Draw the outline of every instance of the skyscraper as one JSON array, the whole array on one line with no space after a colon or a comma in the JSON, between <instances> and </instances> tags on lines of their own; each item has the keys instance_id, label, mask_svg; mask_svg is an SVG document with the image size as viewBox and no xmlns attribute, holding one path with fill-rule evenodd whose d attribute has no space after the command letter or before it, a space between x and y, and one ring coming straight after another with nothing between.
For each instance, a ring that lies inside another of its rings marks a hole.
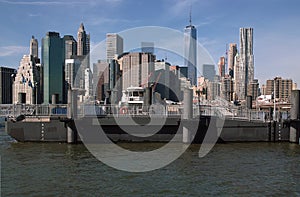
<instances>
[{"instance_id":1,"label":"skyscraper","mask_svg":"<svg viewBox=\"0 0 300 197\"><path fill-rule=\"evenodd\" d=\"M47 32L46 36L42 40L42 54L43 76L43 83L44 99L44 103L52 103L51 97L54 93L59 95L59 102L62 102L63 96L63 76L64 58L65 60L64 53L64 47L63 40L57 32Z\"/></svg>"},{"instance_id":2,"label":"skyscraper","mask_svg":"<svg viewBox=\"0 0 300 197\"><path fill-rule=\"evenodd\" d=\"M109 89L109 64L105 61L107 60L98 60L98 62L93 64L93 90L94 90L93 95L97 101L103 101L106 97L107 92Z\"/></svg>"},{"instance_id":3,"label":"skyscraper","mask_svg":"<svg viewBox=\"0 0 300 197\"><path fill-rule=\"evenodd\" d=\"M253 82L254 78L254 66L253 45L253 28L240 28L240 53L236 55L235 59L234 70L234 74L235 92L238 100L245 100L248 92L247 87Z\"/></svg>"},{"instance_id":4,"label":"skyscraper","mask_svg":"<svg viewBox=\"0 0 300 197\"><path fill-rule=\"evenodd\" d=\"M65 76L64 78L65 82L65 93L67 93L68 89L75 88L79 88L79 78L76 78L76 75L80 66L80 60L78 58L74 58L72 59L66 59L65 62L65 66L64 70ZM75 81L76 80L78 81Z\"/></svg>"},{"instance_id":5,"label":"skyscraper","mask_svg":"<svg viewBox=\"0 0 300 197\"><path fill-rule=\"evenodd\" d=\"M86 33L83 23L81 23L79 29L78 28L77 39L77 55L79 56L83 56L89 54L90 50L90 35Z\"/></svg>"},{"instance_id":6,"label":"skyscraper","mask_svg":"<svg viewBox=\"0 0 300 197\"><path fill-rule=\"evenodd\" d=\"M111 60L114 59L115 55L121 55L123 52L123 38L117 34L115 33L109 33L107 34L106 35L106 58L108 63L110 63Z\"/></svg>"},{"instance_id":7,"label":"skyscraper","mask_svg":"<svg viewBox=\"0 0 300 197\"><path fill-rule=\"evenodd\" d=\"M11 104L12 102L13 93L12 91L13 83L13 79L14 75L16 72L16 70L12 68L4 67L0 67L0 104Z\"/></svg>"},{"instance_id":8,"label":"skyscraper","mask_svg":"<svg viewBox=\"0 0 300 197\"><path fill-rule=\"evenodd\" d=\"M254 81L254 65L253 46L253 28L240 28L240 68L242 73L241 74L245 77L242 77L243 81L240 82L244 84L244 88L242 88L243 93L246 97L247 93L247 86ZM242 99L246 99L244 98L239 98Z\"/></svg>"},{"instance_id":9,"label":"skyscraper","mask_svg":"<svg viewBox=\"0 0 300 197\"><path fill-rule=\"evenodd\" d=\"M24 55L22 59L21 60L20 65L17 71L13 85L13 103L20 103L33 104L40 103L41 97L40 92L40 88L41 88L39 83L40 79L40 68L41 67L36 64L35 59L38 57L34 57L31 55Z\"/></svg>"},{"instance_id":10,"label":"skyscraper","mask_svg":"<svg viewBox=\"0 0 300 197\"><path fill-rule=\"evenodd\" d=\"M225 75L225 57L220 57L218 64L219 74L220 77L224 77Z\"/></svg>"},{"instance_id":11,"label":"skyscraper","mask_svg":"<svg viewBox=\"0 0 300 197\"><path fill-rule=\"evenodd\" d=\"M141 42L141 51L144 53L150 53L154 54L154 42Z\"/></svg>"},{"instance_id":12,"label":"skyscraper","mask_svg":"<svg viewBox=\"0 0 300 197\"><path fill-rule=\"evenodd\" d=\"M90 50L90 34L87 34L84 27L83 23L81 23L77 33L77 57L79 61L80 59L80 67L77 73L77 75L79 79L79 88L83 90L88 90L87 92L91 93L90 92L90 88L92 87L87 87L91 85L90 82L91 79L90 74L86 74L90 72L90 58L89 54ZM80 95L81 98L88 98L89 96L84 95ZM86 84L87 81L90 84Z\"/></svg>"},{"instance_id":13,"label":"skyscraper","mask_svg":"<svg viewBox=\"0 0 300 197\"><path fill-rule=\"evenodd\" d=\"M122 78L122 91L126 91L128 87L139 87L142 85L145 87L149 87L151 82L149 78L150 73L154 74L154 65L155 57L153 54L149 53L142 53L137 52L133 53L130 53L123 56L122 67L123 71Z\"/></svg>"},{"instance_id":14,"label":"skyscraper","mask_svg":"<svg viewBox=\"0 0 300 197\"><path fill-rule=\"evenodd\" d=\"M259 84L257 79L255 79L249 84L248 85L247 92L247 96L252 96L252 99L255 100L256 100L256 99L259 95Z\"/></svg>"},{"instance_id":15,"label":"skyscraper","mask_svg":"<svg viewBox=\"0 0 300 197\"><path fill-rule=\"evenodd\" d=\"M38 43L37 38L36 40L34 36L32 36L32 39L30 41L30 56L31 54L34 58L38 58Z\"/></svg>"},{"instance_id":16,"label":"skyscraper","mask_svg":"<svg viewBox=\"0 0 300 197\"><path fill-rule=\"evenodd\" d=\"M202 72L204 77L210 81L214 81L215 76L216 74L215 67L214 65L204 64L203 67L203 72Z\"/></svg>"},{"instance_id":17,"label":"skyscraper","mask_svg":"<svg viewBox=\"0 0 300 197\"><path fill-rule=\"evenodd\" d=\"M184 32L184 65L188 67L188 78L190 81L192 86L197 84L197 32L196 28L192 24L191 17L191 13L190 16L189 25L185 27Z\"/></svg>"},{"instance_id":18,"label":"skyscraper","mask_svg":"<svg viewBox=\"0 0 300 197\"><path fill-rule=\"evenodd\" d=\"M292 79L283 79L280 77L276 77L273 79L267 80L266 83L266 95L271 95L275 92L275 98L280 100L281 101L289 101L291 95L293 83ZM274 89L274 82L275 84L275 91Z\"/></svg>"},{"instance_id":19,"label":"skyscraper","mask_svg":"<svg viewBox=\"0 0 300 197\"><path fill-rule=\"evenodd\" d=\"M234 69L235 57L237 53L237 44L235 43L230 43L229 45L229 49L227 58L228 64L229 74L233 79L234 75Z\"/></svg>"},{"instance_id":20,"label":"skyscraper","mask_svg":"<svg viewBox=\"0 0 300 197\"><path fill-rule=\"evenodd\" d=\"M77 42L74 38L74 37L70 35L66 35L63 37L65 52L65 59L71 59L73 55L74 56L77 55Z\"/></svg>"},{"instance_id":21,"label":"skyscraper","mask_svg":"<svg viewBox=\"0 0 300 197\"><path fill-rule=\"evenodd\" d=\"M250 84L254 79L254 65L253 46L253 28L240 28L240 54L242 62L242 64L244 64L246 79L246 84Z\"/></svg>"}]
</instances>

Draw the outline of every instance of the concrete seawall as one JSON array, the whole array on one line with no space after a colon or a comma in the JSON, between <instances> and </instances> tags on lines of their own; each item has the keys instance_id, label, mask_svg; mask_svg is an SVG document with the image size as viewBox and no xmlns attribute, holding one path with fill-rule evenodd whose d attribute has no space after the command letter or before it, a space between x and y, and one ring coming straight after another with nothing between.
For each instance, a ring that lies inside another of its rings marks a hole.
<instances>
[{"instance_id":1,"label":"concrete seawall","mask_svg":"<svg viewBox=\"0 0 300 197\"><path fill-rule=\"evenodd\" d=\"M5 126L7 133L18 141L27 142L67 142L68 129L67 127L70 123L63 119L46 117L36 119L28 117L24 120L19 122L7 121ZM266 142L271 141L289 141L289 128L285 125L281 123L277 123L274 128L273 124L266 122L252 122L244 120L238 120L226 119L219 137L219 141L226 142L251 142L262 141ZM148 137L139 137L131 135L123 131L116 123L115 118L86 118L78 121L85 124L79 124L84 128L83 131L90 132L99 130L99 126L101 125L101 127L109 138L114 141L130 141L134 142L149 141L169 142L177 133L175 141L182 142L183 138L182 133L183 128L179 117L171 117L173 118L168 118L166 123L155 135ZM197 130L193 143L201 143L206 134L210 121L210 117L201 117L201 120L184 120L190 123L192 121L197 122ZM156 130L162 126L159 125L155 125L153 126L145 127L145 130L136 131L136 133L145 134L147 130L156 129ZM136 119L139 124L146 125L150 118L141 117ZM137 128L134 126L127 124L121 126L128 131ZM78 141L80 141L80 132L78 136ZM217 130L213 135L218 135ZM126 122L125 118L122 122Z\"/></svg>"}]
</instances>

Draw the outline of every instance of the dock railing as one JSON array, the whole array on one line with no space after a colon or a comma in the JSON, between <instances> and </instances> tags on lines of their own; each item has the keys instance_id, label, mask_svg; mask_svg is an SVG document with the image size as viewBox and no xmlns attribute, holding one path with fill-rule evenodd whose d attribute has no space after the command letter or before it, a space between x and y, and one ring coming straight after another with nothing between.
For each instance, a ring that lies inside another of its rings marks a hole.
<instances>
[{"instance_id":1,"label":"dock railing","mask_svg":"<svg viewBox=\"0 0 300 197\"><path fill-rule=\"evenodd\" d=\"M67 114L67 105L63 104L54 104L56 105L50 104L46 105L40 104L41 105L21 104L1 104L0 107L0 116L3 117L16 117L20 115L33 116L66 116Z\"/></svg>"},{"instance_id":2,"label":"dock railing","mask_svg":"<svg viewBox=\"0 0 300 197\"><path fill-rule=\"evenodd\" d=\"M182 116L184 108L182 104L176 105L161 105L159 104L155 105L138 107L124 106L120 107L119 105L103 105L83 104L78 106L77 112L79 118L87 116L112 116L116 117L127 116L160 116L167 117L174 116ZM268 112L264 111L260 111L253 109L247 109L243 107L232 106L218 103L202 103L193 105L193 117L206 116L223 116L229 119L238 119L248 121L261 121L266 122L271 121L273 115ZM66 117L68 109L66 104L33 105L23 104L2 104L0 107L0 117L16 117L22 114L28 116L41 116ZM277 116L282 120L289 119L289 112L277 112Z\"/></svg>"}]
</instances>

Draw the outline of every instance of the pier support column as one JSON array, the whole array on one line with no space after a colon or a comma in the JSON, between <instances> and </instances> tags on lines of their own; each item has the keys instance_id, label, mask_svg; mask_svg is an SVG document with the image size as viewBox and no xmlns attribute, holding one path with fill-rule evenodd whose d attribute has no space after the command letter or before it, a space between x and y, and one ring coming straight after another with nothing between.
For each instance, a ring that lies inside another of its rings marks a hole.
<instances>
[{"instance_id":1,"label":"pier support column","mask_svg":"<svg viewBox=\"0 0 300 197\"><path fill-rule=\"evenodd\" d=\"M70 89L68 90L67 101L67 118L70 119L72 118L72 90Z\"/></svg>"},{"instance_id":2,"label":"pier support column","mask_svg":"<svg viewBox=\"0 0 300 197\"><path fill-rule=\"evenodd\" d=\"M145 112L149 112L149 107L150 107L152 103L151 104L152 98L152 88L150 87L146 87L145 90L144 98L144 102L143 111Z\"/></svg>"},{"instance_id":3,"label":"pier support column","mask_svg":"<svg viewBox=\"0 0 300 197\"><path fill-rule=\"evenodd\" d=\"M291 114L290 118L292 122L291 121L290 132L290 142L297 143L299 142L299 124L296 123L298 122L294 122L292 121L299 120L300 116L300 90L293 90L291 96L291 102L292 106L291 109Z\"/></svg>"},{"instance_id":4,"label":"pier support column","mask_svg":"<svg viewBox=\"0 0 300 197\"><path fill-rule=\"evenodd\" d=\"M183 103L184 101L183 118L185 120L189 120L193 118L193 93L192 89L186 88L184 91L184 96ZM192 136L191 132L187 126L188 125L183 125L183 143L191 143Z\"/></svg>"},{"instance_id":5,"label":"pier support column","mask_svg":"<svg viewBox=\"0 0 300 197\"><path fill-rule=\"evenodd\" d=\"M252 96L247 96L246 99L247 109L252 109L252 100L253 102Z\"/></svg>"},{"instance_id":6,"label":"pier support column","mask_svg":"<svg viewBox=\"0 0 300 197\"><path fill-rule=\"evenodd\" d=\"M77 119L78 111L77 112L78 105L77 107L78 94L78 90L75 89L75 91L73 88L72 93L72 100L71 107L72 105L71 109L72 107L72 117L73 119Z\"/></svg>"},{"instance_id":7,"label":"pier support column","mask_svg":"<svg viewBox=\"0 0 300 197\"><path fill-rule=\"evenodd\" d=\"M68 91L67 106L67 117L69 120L69 122L67 124L67 143L76 143L77 139L77 132L75 126L73 125L74 123L74 119L77 118L77 92L76 90L74 94L74 90L69 89Z\"/></svg>"}]
</instances>

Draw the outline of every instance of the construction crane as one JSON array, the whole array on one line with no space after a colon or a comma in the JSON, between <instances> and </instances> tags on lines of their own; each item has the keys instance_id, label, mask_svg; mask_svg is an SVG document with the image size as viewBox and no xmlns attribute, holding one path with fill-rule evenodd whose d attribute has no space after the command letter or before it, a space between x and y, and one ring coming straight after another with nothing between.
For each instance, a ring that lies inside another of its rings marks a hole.
<instances>
[{"instance_id":1,"label":"construction crane","mask_svg":"<svg viewBox=\"0 0 300 197\"><path fill-rule=\"evenodd\" d=\"M153 72L151 72L148 76L143 82L143 83L139 85L144 88L145 85L149 82L149 78L152 76Z\"/></svg>"},{"instance_id":2,"label":"construction crane","mask_svg":"<svg viewBox=\"0 0 300 197\"><path fill-rule=\"evenodd\" d=\"M152 92L154 92L158 82L160 78L162 73L160 72L157 78L156 79L155 83L152 85Z\"/></svg>"}]
</instances>

